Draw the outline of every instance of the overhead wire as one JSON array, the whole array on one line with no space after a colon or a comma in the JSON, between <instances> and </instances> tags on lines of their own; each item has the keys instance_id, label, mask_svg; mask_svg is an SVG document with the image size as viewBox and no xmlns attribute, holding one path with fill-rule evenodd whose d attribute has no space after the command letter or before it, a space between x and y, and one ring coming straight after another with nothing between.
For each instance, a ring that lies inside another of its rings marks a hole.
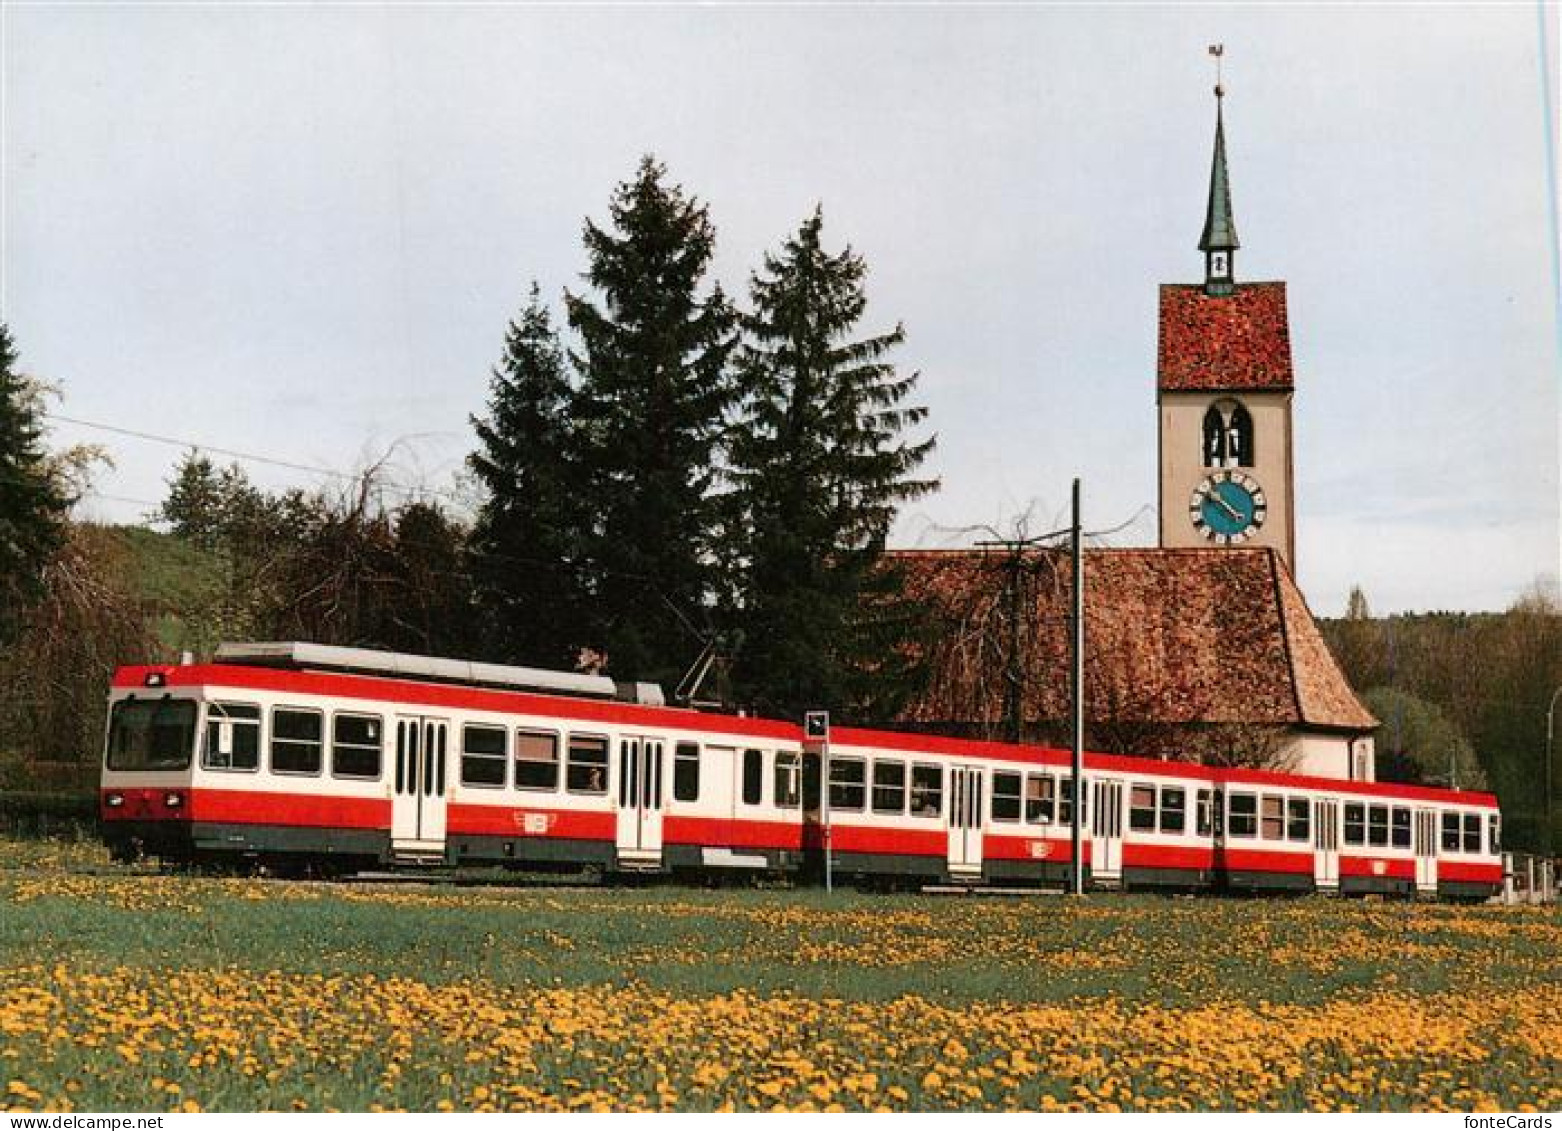
<instances>
[{"instance_id":1,"label":"overhead wire","mask_svg":"<svg viewBox=\"0 0 1562 1131\"><path fill-rule=\"evenodd\" d=\"M214 444L194 439L177 437L93 421L54 412L44 412L44 416L50 420L136 439L199 452L216 454L236 460L322 476L345 482L356 482L371 474L372 469L356 473L319 465L307 464ZM424 497L441 498L459 507L467 507L471 502L452 492L431 487L408 485L381 475L374 479L376 485L400 494L409 499ZM121 501L147 502L143 500L125 499ZM100 497L111 497L98 493Z\"/></svg>"}]
</instances>

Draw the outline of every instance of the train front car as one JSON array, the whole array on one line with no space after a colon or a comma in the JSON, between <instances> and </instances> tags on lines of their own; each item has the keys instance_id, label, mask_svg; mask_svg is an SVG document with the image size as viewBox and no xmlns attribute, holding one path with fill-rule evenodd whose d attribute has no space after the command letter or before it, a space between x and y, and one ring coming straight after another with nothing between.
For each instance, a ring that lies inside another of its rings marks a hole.
<instances>
[{"instance_id":1,"label":"train front car","mask_svg":"<svg viewBox=\"0 0 1562 1131\"><path fill-rule=\"evenodd\" d=\"M130 667L118 669L110 692L108 725L98 806L104 838L115 860L129 860L144 854L170 859L189 859L193 854L190 811L200 703L198 695L190 688L170 688L167 683L174 669L163 667Z\"/></svg>"},{"instance_id":2,"label":"train front car","mask_svg":"<svg viewBox=\"0 0 1562 1131\"><path fill-rule=\"evenodd\" d=\"M116 672L109 696L109 721L99 801L102 834L114 859L130 860L145 856L175 863L208 863L245 869L261 866L283 874L331 874L383 861L390 842L391 804L381 784L383 718L361 705L279 688L280 680L268 671L219 664L123 667ZM328 738L333 744L330 777L323 767Z\"/></svg>"}]
</instances>

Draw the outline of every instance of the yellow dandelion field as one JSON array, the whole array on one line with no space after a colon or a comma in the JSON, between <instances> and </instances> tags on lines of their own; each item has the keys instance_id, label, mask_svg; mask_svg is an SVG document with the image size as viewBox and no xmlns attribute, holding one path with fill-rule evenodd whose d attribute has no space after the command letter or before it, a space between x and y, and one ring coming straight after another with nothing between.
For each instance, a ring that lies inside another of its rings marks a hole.
<instances>
[{"instance_id":1,"label":"yellow dandelion field","mask_svg":"<svg viewBox=\"0 0 1562 1131\"><path fill-rule=\"evenodd\" d=\"M866 896L799 891L324 885L115 872L83 853L28 853L0 868L0 1110L984 1110L1555 1110L1562 1106L1562 916L1552 910L1310 900L1242 901L1111 896L1005 899Z\"/></svg>"}]
</instances>

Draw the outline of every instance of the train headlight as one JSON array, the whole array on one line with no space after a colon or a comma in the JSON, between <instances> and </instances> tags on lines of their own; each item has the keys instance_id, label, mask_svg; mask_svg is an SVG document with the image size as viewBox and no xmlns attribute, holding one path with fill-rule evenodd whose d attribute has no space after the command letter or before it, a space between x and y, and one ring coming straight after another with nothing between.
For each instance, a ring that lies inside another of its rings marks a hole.
<instances>
[{"instance_id":1,"label":"train headlight","mask_svg":"<svg viewBox=\"0 0 1562 1131\"><path fill-rule=\"evenodd\" d=\"M184 802L184 798L182 794L178 792L170 792L165 794L164 801L166 807L170 809L178 809L182 807Z\"/></svg>"},{"instance_id":2,"label":"train headlight","mask_svg":"<svg viewBox=\"0 0 1562 1131\"><path fill-rule=\"evenodd\" d=\"M166 676L164 672L154 671L146 674L144 678L144 685L150 687L163 687L166 683Z\"/></svg>"},{"instance_id":3,"label":"train headlight","mask_svg":"<svg viewBox=\"0 0 1562 1131\"><path fill-rule=\"evenodd\" d=\"M116 793L110 793L105 796L104 801L106 807L113 808L123 807L124 802L124 798L122 794Z\"/></svg>"}]
</instances>

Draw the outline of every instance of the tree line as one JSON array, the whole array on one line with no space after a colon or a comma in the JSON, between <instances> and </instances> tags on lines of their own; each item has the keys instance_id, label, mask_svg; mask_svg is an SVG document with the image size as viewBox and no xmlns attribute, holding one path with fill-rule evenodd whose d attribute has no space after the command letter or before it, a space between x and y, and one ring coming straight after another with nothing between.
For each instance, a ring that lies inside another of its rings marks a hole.
<instances>
[{"instance_id":1,"label":"tree line","mask_svg":"<svg viewBox=\"0 0 1562 1131\"><path fill-rule=\"evenodd\" d=\"M239 637L296 638L552 667L582 667L673 687L704 650L713 654L724 701L786 716L822 703L848 715L886 717L908 686L919 621L881 558L897 508L937 487L921 470L934 445L915 395L918 378L894 362L905 329L867 330L866 262L849 247L831 250L817 207L750 275L743 302L730 297L710 278L717 233L707 205L671 180L663 164L650 155L612 192L605 220L584 222L585 284L552 309L537 282L505 331L467 463L480 495L474 510L447 507L433 494L390 505L382 466L328 489L264 492L242 470L191 450L175 468L156 518L196 557L177 601L151 614L135 605L145 582L122 546L66 519L76 496L43 447L41 402L27 392L7 333L0 389L0 648L13 676L35 672L38 684L0 708L0 740L47 728L17 705L54 700L34 658L78 635L62 629L57 572L67 558L99 582L95 602L76 610L77 620L126 624L103 657L59 656L101 688L113 663ZM31 750L93 749L95 735L23 736Z\"/></svg>"},{"instance_id":2,"label":"tree line","mask_svg":"<svg viewBox=\"0 0 1562 1131\"><path fill-rule=\"evenodd\" d=\"M1353 590L1345 617L1320 624L1348 680L1382 723L1375 740L1380 778L1494 790L1503 806L1508 844L1532 850L1562 846L1562 722L1562 701L1551 718L1556 732L1550 752L1551 830L1547 840L1547 713L1562 680L1562 608L1550 592L1538 585L1502 613L1438 612L1374 618L1364 592Z\"/></svg>"}]
</instances>

